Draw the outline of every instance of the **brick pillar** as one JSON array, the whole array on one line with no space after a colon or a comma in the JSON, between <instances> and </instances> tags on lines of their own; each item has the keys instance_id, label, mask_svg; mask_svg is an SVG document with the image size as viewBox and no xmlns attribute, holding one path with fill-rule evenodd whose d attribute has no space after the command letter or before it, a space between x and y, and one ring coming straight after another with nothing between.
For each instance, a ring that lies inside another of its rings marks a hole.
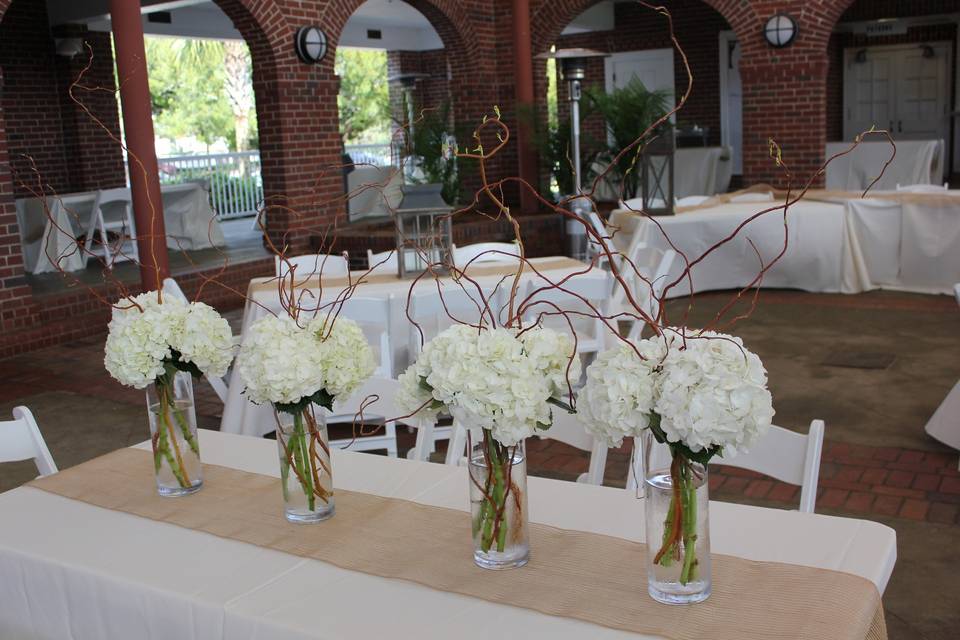
<instances>
[{"instance_id":1,"label":"brick pillar","mask_svg":"<svg viewBox=\"0 0 960 640\"><path fill-rule=\"evenodd\" d=\"M741 75L743 86L743 172L745 184L769 183L775 186L786 186L785 172L776 166L768 151L768 139L772 138L781 146L784 162L792 174L794 188L809 180L819 168L823 160L826 137L826 93L827 61L825 53L820 59L801 62L766 62L741 65ZM824 180L821 176L814 181L814 186L822 186Z\"/></svg>"},{"instance_id":2,"label":"brick pillar","mask_svg":"<svg viewBox=\"0 0 960 640\"><path fill-rule=\"evenodd\" d=\"M34 324L38 318L38 309L34 303L31 290L24 277L22 250L15 210L13 186L11 179L11 168L7 150L4 112L0 108L0 335ZM3 91L3 70L0 68L0 92ZM4 9L0 3L0 10Z\"/></svg>"},{"instance_id":3,"label":"brick pillar","mask_svg":"<svg viewBox=\"0 0 960 640\"><path fill-rule=\"evenodd\" d=\"M322 235L345 216L341 159L342 145L339 133L337 98L340 80L333 74L332 55L330 64L311 66L300 63L279 79L258 76L255 63L254 77L266 208L266 220L269 237L279 251L286 245L291 252L302 253L310 250L310 235Z\"/></svg>"}]
</instances>

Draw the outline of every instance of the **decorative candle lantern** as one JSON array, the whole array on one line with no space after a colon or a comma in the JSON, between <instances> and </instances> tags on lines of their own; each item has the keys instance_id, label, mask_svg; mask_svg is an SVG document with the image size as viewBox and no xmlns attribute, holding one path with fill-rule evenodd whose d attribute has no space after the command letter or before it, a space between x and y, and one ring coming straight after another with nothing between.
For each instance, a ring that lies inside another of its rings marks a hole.
<instances>
[{"instance_id":1,"label":"decorative candle lantern","mask_svg":"<svg viewBox=\"0 0 960 640\"><path fill-rule=\"evenodd\" d=\"M664 126L644 147L640 156L641 190L643 209L648 215L674 215L674 162L675 140L673 130Z\"/></svg>"},{"instance_id":2,"label":"decorative candle lantern","mask_svg":"<svg viewBox=\"0 0 960 640\"><path fill-rule=\"evenodd\" d=\"M451 208L441 197L442 184L405 185L403 199L396 210L397 254L399 277L404 278L412 278L426 271L428 267L437 272L446 271L451 262L452 240Z\"/></svg>"}]
</instances>

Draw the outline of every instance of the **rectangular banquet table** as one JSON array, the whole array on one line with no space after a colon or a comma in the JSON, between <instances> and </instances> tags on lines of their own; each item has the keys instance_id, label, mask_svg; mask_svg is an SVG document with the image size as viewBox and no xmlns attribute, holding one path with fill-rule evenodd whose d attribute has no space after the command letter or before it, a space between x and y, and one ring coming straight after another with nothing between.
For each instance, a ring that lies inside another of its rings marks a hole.
<instances>
[{"instance_id":1,"label":"rectangular banquet table","mask_svg":"<svg viewBox=\"0 0 960 640\"><path fill-rule=\"evenodd\" d=\"M62 638L101 640L142 638L284 640L394 637L483 639L496 638L606 639L645 637L588 623L440 591L413 583L341 569L329 564L79 502L32 487L21 487L0 495L0 637L22 640ZM712 552L750 559L829 569L854 574L873 582L882 595L896 560L895 532L888 527L868 521L713 502L710 511ZM333 453L335 487L467 511L467 469L338 450ZM530 520L553 526L643 541L643 501L624 490L539 478L529 478ZM200 430L204 462L275 477L279 475L275 442ZM645 584L637 584L636 598L647 598ZM468 552L458 561L473 562ZM283 508L277 487L277 510Z\"/></svg>"},{"instance_id":2,"label":"rectangular banquet table","mask_svg":"<svg viewBox=\"0 0 960 640\"><path fill-rule=\"evenodd\" d=\"M414 281L387 276L370 276L370 280L361 283L356 287L355 298L391 298L390 336L394 377L403 372L409 364L408 345L411 324L406 315L407 296ZM221 431L258 436L276 430L272 409L267 406L259 406L246 399L243 384L230 384L221 423ZM249 283L243 316L241 334L246 335L250 326L265 315L286 313L281 303L277 278L256 278ZM561 257L541 257L528 260L550 281L557 282L574 273L587 270L589 265ZM308 291L311 295L304 297L304 305L314 308L337 299L347 285L343 278L324 278L324 286L298 286L298 291ZM500 290L508 291L511 281L502 274L475 275L471 268L470 273L479 286L491 289L499 284ZM609 279L609 274L597 267L575 277L599 283ZM415 293L436 292L436 286L431 278L422 278L417 285ZM521 281L525 283L539 278L528 265L524 270ZM479 270L502 270L510 266L486 263L475 266ZM356 284L365 271L352 271L351 277ZM438 281L444 286L458 286L445 278Z\"/></svg>"}]
</instances>

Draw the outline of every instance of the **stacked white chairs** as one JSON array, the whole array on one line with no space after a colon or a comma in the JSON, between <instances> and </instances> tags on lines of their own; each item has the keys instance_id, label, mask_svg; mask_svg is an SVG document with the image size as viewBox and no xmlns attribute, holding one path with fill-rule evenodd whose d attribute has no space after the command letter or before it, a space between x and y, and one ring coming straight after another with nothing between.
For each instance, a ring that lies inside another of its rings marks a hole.
<instances>
[{"instance_id":1,"label":"stacked white chairs","mask_svg":"<svg viewBox=\"0 0 960 640\"><path fill-rule=\"evenodd\" d=\"M205 374L205 378L221 402L226 403L228 395L228 380L224 378ZM176 281L172 277L164 278L162 285L162 290L164 294L172 296L185 302L190 302ZM234 343L238 342L238 338L234 338Z\"/></svg>"},{"instance_id":2,"label":"stacked white chairs","mask_svg":"<svg viewBox=\"0 0 960 640\"><path fill-rule=\"evenodd\" d=\"M383 252L375 253L367 249L368 267L372 274L389 274L398 275L398 265L397 250L392 250Z\"/></svg>"},{"instance_id":3,"label":"stacked white chairs","mask_svg":"<svg viewBox=\"0 0 960 640\"><path fill-rule=\"evenodd\" d=\"M562 290L539 278L530 279L522 287L517 301L524 303L523 314L528 323L539 322L542 326L570 334L572 327L577 339L576 351L583 356L597 353L605 349L608 339L616 328L616 320L605 321L600 318L610 316L610 295L612 276L607 272L594 271L588 276L575 276L562 283ZM601 272L604 277L596 277Z\"/></svg>"},{"instance_id":4,"label":"stacked white chairs","mask_svg":"<svg viewBox=\"0 0 960 640\"><path fill-rule=\"evenodd\" d=\"M292 269L298 281L322 274L326 277L346 277L349 272L349 264L346 255L310 254L281 258L275 255L275 274L279 277L286 277Z\"/></svg>"},{"instance_id":5,"label":"stacked white chairs","mask_svg":"<svg viewBox=\"0 0 960 640\"><path fill-rule=\"evenodd\" d=\"M518 245L514 243L492 242L483 242L460 247L452 245L452 255L454 264L461 269L469 265L474 265L484 263L502 263L506 264L515 263L520 254Z\"/></svg>"},{"instance_id":6,"label":"stacked white chairs","mask_svg":"<svg viewBox=\"0 0 960 640\"><path fill-rule=\"evenodd\" d=\"M801 487L799 512L814 513L817 491L825 425L823 420L812 420L807 434L799 434L784 428L773 425L765 436L755 443L749 452L730 457L715 457L710 463L750 470ZM642 461L643 456L638 437L634 442L634 456L628 476L627 489L635 491L637 487L637 476L643 477Z\"/></svg>"},{"instance_id":7,"label":"stacked white chairs","mask_svg":"<svg viewBox=\"0 0 960 640\"><path fill-rule=\"evenodd\" d=\"M29 460L33 460L40 475L45 476L53 474L58 471L37 424L28 407L18 406L13 409L14 420L0 422L0 462L9 462Z\"/></svg>"},{"instance_id":8,"label":"stacked white chairs","mask_svg":"<svg viewBox=\"0 0 960 640\"><path fill-rule=\"evenodd\" d=\"M140 261L136 239L136 227L134 222L130 190L124 187L97 191L86 230L86 250L93 255L102 255L108 268L112 268L116 261L132 260ZM108 235L112 232L118 236L117 245L113 248ZM157 209L156 215L162 215L161 203L156 203ZM94 240L98 237L100 250L94 248Z\"/></svg>"},{"instance_id":9,"label":"stacked white chairs","mask_svg":"<svg viewBox=\"0 0 960 640\"><path fill-rule=\"evenodd\" d=\"M576 414L571 414L562 409L556 408L553 411L553 424L548 430L536 432L539 438L556 440L579 450L590 452L588 470L578 476L577 482L602 486L608 449L605 444L588 433ZM457 423L448 447L444 464L459 465L465 464L465 455L467 440L467 429ZM472 430L470 435L474 442L482 436L478 430Z\"/></svg>"}]
</instances>

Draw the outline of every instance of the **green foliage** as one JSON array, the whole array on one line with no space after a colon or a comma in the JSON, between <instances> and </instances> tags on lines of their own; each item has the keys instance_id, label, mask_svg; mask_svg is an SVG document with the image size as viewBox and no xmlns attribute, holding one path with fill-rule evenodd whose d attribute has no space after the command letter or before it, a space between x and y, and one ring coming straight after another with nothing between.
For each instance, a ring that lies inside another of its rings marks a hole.
<instances>
[{"instance_id":1,"label":"green foliage","mask_svg":"<svg viewBox=\"0 0 960 640\"><path fill-rule=\"evenodd\" d=\"M387 77L387 59L385 51L364 49L340 48L336 51L335 70L340 79L340 89L338 97L338 104L340 119L340 131L346 144L359 144L387 140L390 136L389 126L391 118Z\"/></svg>"},{"instance_id":2,"label":"green foliage","mask_svg":"<svg viewBox=\"0 0 960 640\"><path fill-rule=\"evenodd\" d=\"M424 110L414 123L411 144L405 151L405 155L417 157L419 166L424 175L422 180L414 181L426 184L443 184L442 195L447 204L455 204L459 198L460 186L458 160L453 157L451 146L455 146L457 140L466 140L464 132L459 136L455 133L452 124L452 112L450 103L446 101L437 108Z\"/></svg>"},{"instance_id":3,"label":"green foliage","mask_svg":"<svg viewBox=\"0 0 960 640\"><path fill-rule=\"evenodd\" d=\"M584 119L597 112L606 120L610 141L601 158L609 162L622 150L638 139L650 125L670 110L670 93L666 91L649 91L638 78L634 78L625 86L607 94L601 87L593 87L584 91L585 101ZM643 145L638 145L636 153L626 153L608 173L617 183L622 184L625 198L635 197L639 189L639 177L634 168L635 161ZM668 124L654 135L668 134Z\"/></svg>"},{"instance_id":4,"label":"green foliage","mask_svg":"<svg viewBox=\"0 0 960 640\"><path fill-rule=\"evenodd\" d=\"M155 130L158 136L174 140L192 136L209 146L223 139L231 150L250 148L250 137L256 138L256 130L249 65L249 56L243 44L203 40L147 37L145 41ZM245 138L238 143L237 136L239 130Z\"/></svg>"},{"instance_id":5,"label":"green foliage","mask_svg":"<svg viewBox=\"0 0 960 640\"><path fill-rule=\"evenodd\" d=\"M548 125L546 129L540 124L540 120L532 109L526 108L520 111L520 119L530 126L533 133L533 141L544 164L550 168L560 195L574 194L575 182L571 141L571 127L569 119L557 120L555 115L548 119ZM602 148L591 136L582 133L580 147L584 186L589 185L590 175L590 168Z\"/></svg>"}]
</instances>

